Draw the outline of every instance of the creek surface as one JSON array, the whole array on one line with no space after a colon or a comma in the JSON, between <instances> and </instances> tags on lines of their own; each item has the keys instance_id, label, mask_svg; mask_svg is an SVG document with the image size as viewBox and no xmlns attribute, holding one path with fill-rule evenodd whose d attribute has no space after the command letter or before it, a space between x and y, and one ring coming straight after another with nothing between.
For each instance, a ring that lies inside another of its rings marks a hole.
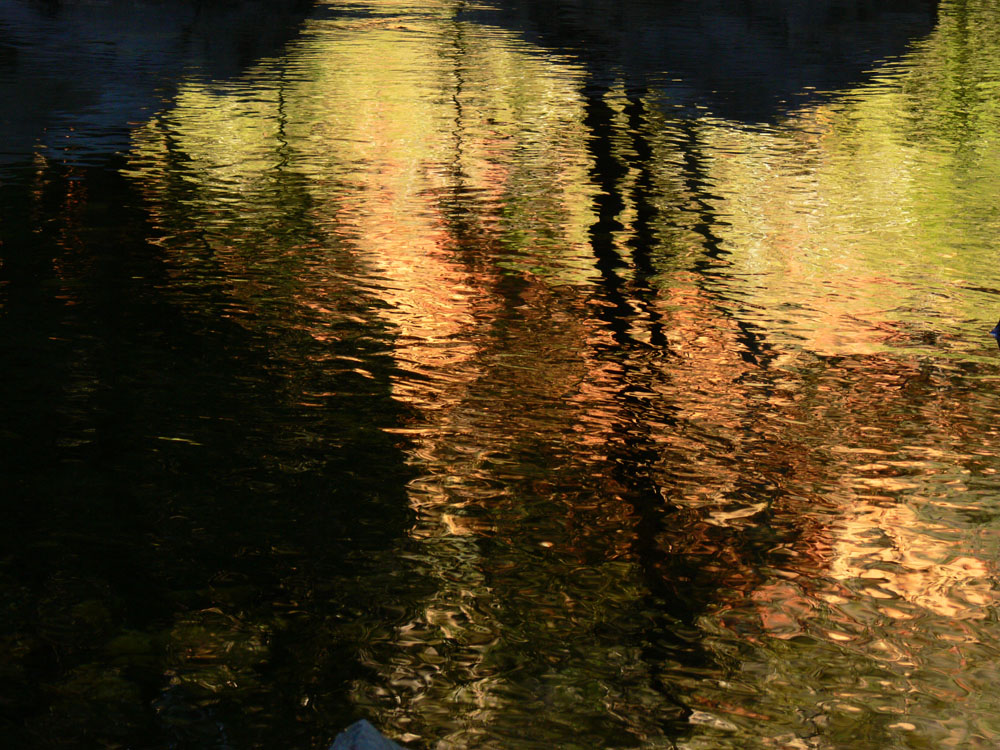
<instances>
[{"instance_id":1,"label":"creek surface","mask_svg":"<svg viewBox=\"0 0 1000 750\"><path fill-rule=\"evenodd\" d=\"M1000 7L993 1L804 3L557 0L470 3L445 0L288 3L36 2L9 0L0 12L0 383L0 733L10 748L325 748L344 726L363 716L395 740L417 749L677 748L682 750L984 748L1000 745L1000 358L989 332L1000 313Z\"/></svg>"}]
</instances>

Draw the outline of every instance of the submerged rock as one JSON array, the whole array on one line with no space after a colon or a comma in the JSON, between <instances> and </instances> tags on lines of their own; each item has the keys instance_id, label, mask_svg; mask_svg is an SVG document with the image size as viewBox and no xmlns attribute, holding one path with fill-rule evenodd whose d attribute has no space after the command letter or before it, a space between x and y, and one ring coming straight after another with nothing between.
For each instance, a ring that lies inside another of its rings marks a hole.
<instances>
[{"instance_id":1,"label":"submerged rock","mask_svg":"<svg viewBox=\"0 0 1000 750\"><path fill-rule=\"evenodd\" d=\"M404 750L399 745L382 736L375 727L365 720L361 719L350 726L337 736L330 750Z\"/></svg>"}]
</instances>

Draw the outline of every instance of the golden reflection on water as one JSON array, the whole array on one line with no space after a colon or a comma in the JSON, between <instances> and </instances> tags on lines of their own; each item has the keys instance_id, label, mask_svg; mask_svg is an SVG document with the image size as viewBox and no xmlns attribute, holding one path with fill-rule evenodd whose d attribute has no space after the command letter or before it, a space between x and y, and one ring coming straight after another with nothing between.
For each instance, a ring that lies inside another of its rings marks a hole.
<instances>
[{"instance_id":1,"label":"golden reflection on water","mask_svg":"<svg viewBox=\"0 0 1000 750\"><path fill-rule=\"evenodd\" d=\"M682 122L666 117L652 92L635 102L620 88L587 102L583 68L532 49L513 34L454 20L447 5L380 2L376 16L317 21L291 51L284 70L262 63L252 94L189 83L171 108L136 134L133 172L148 198L179 290L198 285L211 266L227 280L225 313L252 328L296 327L323 344L345 334L345 325L387 327L378 343L396 364L391 394L411 411L407 422L389 428L404 441L417 475L407 489L416 521L397 550L433 581L433 591L396 623L374 623L357 657L376 677L353 685L353 699L399 738L440 747L497 747L526 740L522 725L530 719L561 747L584 746L623 728L636 746L659 747L685 723L683 747L839 747L857 732L859 747L968 746L998 737L991 691L997 545L992 522L997 410L987 389L997 376L980 340L997 293L962 291L1000 283L990 264L996 217L954 229L968 199L981 219L985 197L969 186L995 178L996 131L984 127L972 164L910 134L907 89L940 51L936 36L883 78L844 97L805 107L777 126L750 128L710 119ZM612 155L624 164L612 247L620 267L602 267L592 247L601 202L588 116L606 104ZM685 599L708 668L672 661L649 645L664 622L647 611L667 589ZM186 183L192 227L167 214L172 180ZM641 279L632 250L640 230L649 233L651 274ZM653 156L642 164L629 139L643 140ZM348 310L343 295L362 295L366 312ZM647 207L635 196L642 179L650 182ZM941 700L960 703L967 719L942 708Z\"/></svg>"}]
</instances>

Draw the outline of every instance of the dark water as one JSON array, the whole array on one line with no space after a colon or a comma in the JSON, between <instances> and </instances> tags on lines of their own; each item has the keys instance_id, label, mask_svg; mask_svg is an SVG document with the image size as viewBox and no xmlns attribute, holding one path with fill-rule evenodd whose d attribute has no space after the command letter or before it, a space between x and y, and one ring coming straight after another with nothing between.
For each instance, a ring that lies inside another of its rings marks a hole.
<instances>
[{"instance_id":1,"label":"dark water","mask_svg":"<svg viewBox=\"0 0 1000 750\"><path fill-rule=\"evenodd\" d=\"M999 313L1000 8L987 0L928 3L544 2L93 3L8 1L0 12L0 383L0 503L0 735L6 748L324 748L345 725L363 716L411 748L781 748L990 748L1000 743L998 352L988 333Z\"/></svg>"}]
</instances>

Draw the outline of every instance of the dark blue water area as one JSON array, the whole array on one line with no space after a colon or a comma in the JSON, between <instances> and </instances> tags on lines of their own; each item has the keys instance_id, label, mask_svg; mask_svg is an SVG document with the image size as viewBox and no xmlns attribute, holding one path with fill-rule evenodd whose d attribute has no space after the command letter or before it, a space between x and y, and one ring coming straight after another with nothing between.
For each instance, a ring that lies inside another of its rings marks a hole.
<instances>
[{"instance_id":1,"label":"dark blue water area","mask_svg":"<svg viewBox=\"0 0 1000 750\"><path fill-rule=\"evenodd\" d=\"M0 8L0 95L0 120L5 140L0 148L0 167L15 167L37 153L70 164L100 164L103 157L128 149L131 130L161 108L183 76L198 76L220 82L230 79L264 56L278 52L298 28L312 4L306 0L231 2L184 0L177 2L124 2L116 0L89 2L36 2L16 0Z\"/></svg>"},{"instance_id":2,"label":"dark blue water area","mask_svg":"<svg viewBox=\"0 0 1000 750\"><path fill-rule=\"evenodd\" d=\"M632 91L658 91L669 108L696 116L708 114L739 122L765 123L810 101L864 80L876 64L899 56L934 27L938 4L932 0L900 0L896 2L747 2L720 0L699 3L665 0L633 0L612 4L582 0L507 1L463 6L462 15L474 21L511 27L542 48L570 55L586 67L593 88L599 91L621 81Z\"/></svg>"}]
</instances>

